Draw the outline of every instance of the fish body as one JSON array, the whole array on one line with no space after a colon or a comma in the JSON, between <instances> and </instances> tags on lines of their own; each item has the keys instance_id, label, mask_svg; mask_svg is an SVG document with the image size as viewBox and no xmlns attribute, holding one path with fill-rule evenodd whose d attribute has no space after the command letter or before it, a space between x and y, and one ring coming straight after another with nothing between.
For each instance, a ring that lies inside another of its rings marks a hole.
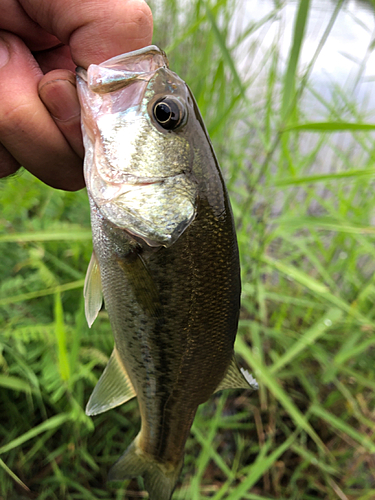
<instances>
[{"instance_id":1,"label":"fish body","mask_svg":"<svg viewBox=\"0 0 375 500\"><path fill-rule=\"evenodd\" d=\"M229 199L212 146L193 96L185 83L169 69L165 53L152 46L89 67L88 72L78 68L77 81L82 110L82 120L85 145L85 175L90 203L94 250L85 285L86 315L91 326L101 306L101 288L115 338L115 348L108 365L92 394L86 412L93 415L114 407L136 395L141 415L141 428L137 437L110 471L109 479L123 479L142 474L151 500L167 500L171 497L183 463L184 447L198 406L206 401L216 390L232 387L256 388L256 382L247 373L238 371L233 354L240 304L240 272L237 242Z\"/></svg>"}]
</instances>

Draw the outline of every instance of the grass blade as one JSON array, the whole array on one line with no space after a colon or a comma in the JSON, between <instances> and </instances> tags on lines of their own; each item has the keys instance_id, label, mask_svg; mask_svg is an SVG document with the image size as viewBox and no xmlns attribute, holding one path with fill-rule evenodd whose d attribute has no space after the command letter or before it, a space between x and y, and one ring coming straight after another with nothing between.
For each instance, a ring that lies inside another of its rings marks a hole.
<instances>
[{"instance_id":1,"label":"grass blade","mask_svg":"<svg viewBox=\"0 0 375 500\"><path fill-rule=\"evenodd\" d=\"M30 490L21 480L3 461L4 460L0 459L0 467L4 469L7 474L15 481L25 490L29 492Z\"/></svg>"},{"instance_id":2,"label":"grass blade","mask_svg":"<svg viewBox=\"0 0 375 500\"><path fill-rule=\"evenodd\" d=\"M325 174L318 174L310 176L300 177L288 177L279 180L274 183L275 186L279 187L296 185L309 184L319 182L336 181L349 178L356 180L356 178L365 177L371 177L375 176L375 168L369 168L364 170L350 170L341 172Z\"/></svg>"},{"instance_id":3,"label":"grass blade","mask_svg":"<svg viewBox=\"0 0 375 500\"><path fill-rule=\"evenodd\" d=\"M244 494L248 492L262 476L266 470L270 469L272 465L276 462L278 458L290 448L294 442L298 434L297 431L292 434L277 448L268 456L257 459L251 467L250 471L242 481L235 491L228 495L227 500L241 500L244 498Z\"/></svg>"},{"instance_id":4,"label":"grass blade","mask_svg":"<svg viewBox=\"0 0 375 500\"><path fill-rule=\"evenodd\" d=\"M283 93L281 113L282 119L286 119L291 110L290 108L294 98L295 90L295 86L298 63L302 45L304 38L308 15L310 0L300 0L298 11L294 27L292 47L290 52L287 69L285 75L283 89Z\"/></svg>"},{"instance_id":5,"label":"grass blade","mask_svg":"<svg viewBox=\"0 0 375 500\"><path fill-rule=\"evenodd\" d=\"M14 296L0 299L0 306L4 306L10 304L30 300L44 296L52 295L54 294L76 289L83 288L84 284L84 279L72 282L42 290L21 294Z\"/></svg>"},{"instance_id":6,"label":"grass blade","mask_svg":"<svg viewBox=\"0 0 375 500\"><path fill-rule=\"evenodd\" d=\"M70 414L66 413L62 413L54 416L20 436L0 448L0 454L4 454L30 440L42 433L52 429L56 430L71 419Z\"/></svg>"},{"instance_id":7,"label":"grass blade","mask_svg":"<svg viewBox=\"0 0 375 500\"><path fill-rule=\"evenodd\" d=\"M64 240L62 241L91 240L92 236L91 230L83 229L73 229L68 231L47 232L49 231L41 232L21 233L1 235L0 238L0 243L11 242L24 243L28 242L45 241L53 241Z\"/></svg>"},{"instance_id":8,"label":"grass blade","mask_svg":"<svg viewBox=\"0 0 375 500\"><path fill-rule=\"evenodd\" d=\"M300 352L313 343L327 331L328 329L342 318L342 311L336 308L333 308L329 310L309 329L297 340L287 352L274 363L270 369L270 373L274 374L287 364L291 362Z\"/></svg>"},{"instance_id":9,"label":"grass blade","mask_svg":"<svg viewBox=\"0 0 375 500\"><path fill-rule=\"evenodd\" d=\"M28 393L35 391L36 390L32 388L29 383L17 377L10 376L0 375L0 386L5 388L14 390L15 391L22 391Z\"/></svg>"},{"instance_id":10,"label":"grass blade","mask_svg":"<svg viewBox=\"0 0 375 500\"><path fill-rule=\"evenodd\" d=\"M369 452L373 454L375 453L375 445L366 435L362 434L347 424L342 420L330 413L320 406L316 405L312 405L310 408L311 413L323 419L335 429L339 432L343 432L355 440Z\"/></svg>"},{"instance_id":11,"label":"grass blade","mask_svg":"<svg viewBox=\"0 0 375 500\"><path fill-rule=\"evenodd\" d=\"M286 132L294 130L296 131L323 132L335 132L354 131L352 132L361 131L375 131L375 124L367 123L361 123L357 122L353 123L349 122L309 122L311 123L296 124L292 124L285 126L282 130L282 132Z\"/></svg>"},{"instance_id":12,"label":"grass blade","mask_svg":"<svg viewBox=\"0 0 375 500\"><path fill-rule=\"evenodd\" d=\"M62 380L67 381L70 379L70 368L67 349L67 343L64 319L63 309L60 292L55 293L54 317L55 315L55 331L57 340L58 352L59 369Z\"/></svg>"},{"instance_id":13,"label":"grass blade","mask_svg":"<svg viewBox=\"0 0 375 500\"><path fill-rule=\"evenodd\" d=\"M269 368L260 362L258 358L254 356L251 350L240 337L236 343L238 351L250 365L258 382L264 384L280 403L282 405L299 428L304 430L314 441L317 445L324 453L329 453L325 445L308 422L306 418L294 404L291 399L278 383L272 374Z\"/></svg>"},{"instance_id":14,"label":"grass blade","mask_svg":"<svg viewBox=\"0 0 375 500\"><path fill-rule=\"evenodd\" d=\"M235 66L234 60L227 46L225 39L222 35L218 26L215 19L213 12L208 5L207 1L205 4L207 18L211 24L213 33L220 48L224 59L230 69L231 73L240 93L245 100L247 100L245 89L241 79Z\"/></svg>"}]
</instances>

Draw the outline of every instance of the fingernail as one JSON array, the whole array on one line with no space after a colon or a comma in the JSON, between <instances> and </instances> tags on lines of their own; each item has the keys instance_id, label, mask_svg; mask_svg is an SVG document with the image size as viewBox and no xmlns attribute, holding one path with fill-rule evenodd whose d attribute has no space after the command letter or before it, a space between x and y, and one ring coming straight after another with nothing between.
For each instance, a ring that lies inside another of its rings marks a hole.
<instances>
[{"instance_id":1,"label":"fingernail","mask_svg":"<svg viewBox=\"0 0 375 500\"><path fill-rule=\"evenodd\" d=\"M55 119L62 121L68 121L80 114L80 107L75 86L68 80L62 79L60 80L53 80L46 83L39 89L39 95L50 113Z\"/></svg>"},{"instance_id":2,"label":"fingernail","mask_svg":"<svg viewBox=\"0 0 375 500\"><path fill-rule=\"evenodd\" d=\"M8 45L3 38L0 37L0 68L6 65L9 60L10 56L9 50L9 46Z\"/></svg>"}]
</instances>

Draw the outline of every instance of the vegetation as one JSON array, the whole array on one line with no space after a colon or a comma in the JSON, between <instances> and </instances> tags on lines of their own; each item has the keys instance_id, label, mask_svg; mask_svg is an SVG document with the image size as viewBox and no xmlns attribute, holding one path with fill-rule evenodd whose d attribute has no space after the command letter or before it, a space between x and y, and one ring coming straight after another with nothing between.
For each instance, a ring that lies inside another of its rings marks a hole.
<instances>
[{"instance_id":1,"label":"vegetation","mask_svg":"<svg viewBox=\"0 0 375 500\"><path fill-rule=\"evenodd\" d=\"M151 4L155 15L155 42L167 50L172 68L190 84L206 122L227 181L237 225L241 257L243 287L241 319L236 349L242 365L248 367L260 384L259 392L224 392L200 407L188 441L184 470L174 498L194 500L320 499L369 500L375 497L375 364L375 282L374 173L375 144L370 110L363 111L354 100L354 86L349 91L333 85L330 99L312 84L311 69L344 3L339 0L309 66L299 64L311 6L308 0L299 0L290 53L284 62L278 47L283 27L280 16L285 4L276 1L274 10L256 23L243 16L244 3L233 0L160 0ZM86 192L68 193L52 190L25 172L0 183L0 414L0 500L26 499L51 500L144 499L141 481L127 481L119 490L105 484L107 471L138 432L139 418L136 401L90 419L84 413L85 404L111 353L113 340L106 313L102 312L90 331L85 323L82 295L83 280L92 250ZM276 34L260 60L259 51L265 32L271 37L270 25ZM358 62L358 84L368 54Z\"/></svg>"}]
</instances>

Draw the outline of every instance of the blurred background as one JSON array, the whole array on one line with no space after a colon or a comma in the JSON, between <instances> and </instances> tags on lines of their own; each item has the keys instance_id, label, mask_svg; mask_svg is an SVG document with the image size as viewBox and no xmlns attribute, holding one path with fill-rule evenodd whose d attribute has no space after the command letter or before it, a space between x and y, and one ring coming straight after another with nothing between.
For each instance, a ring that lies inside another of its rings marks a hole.
<instances>
[{"instance_id":1,"label":"blurred background","mask_svg":"<svg viewBox=\"0 0 375 500\"><path fill-rule=\"evenodd\" d=\"M154 42L168 52L171 67L190 85L208 128L230 193L239 239L243 283L241 316L236 347L240 364L248 369L259 381L260 391L224 391L199 408L186 448L185 467L173 499L255 500L266 499L310 500L314 499L369 500L375 498L375 310L373 305L375 296L374 93L374 1L346 0L155 0L149 2L155 17ZM84 414L85 404L113 349L113 339L105 310L89 330L85 321L82 294L84 278L92 250L87 192L67 193L47 187L24 171L0 183L0 500L26 499L51 500L146 499L141 480L126 481L118 490L105 484L108 469L137 434L140 422L136 401L90 419Z\"/></svg>"}]
</instances>

